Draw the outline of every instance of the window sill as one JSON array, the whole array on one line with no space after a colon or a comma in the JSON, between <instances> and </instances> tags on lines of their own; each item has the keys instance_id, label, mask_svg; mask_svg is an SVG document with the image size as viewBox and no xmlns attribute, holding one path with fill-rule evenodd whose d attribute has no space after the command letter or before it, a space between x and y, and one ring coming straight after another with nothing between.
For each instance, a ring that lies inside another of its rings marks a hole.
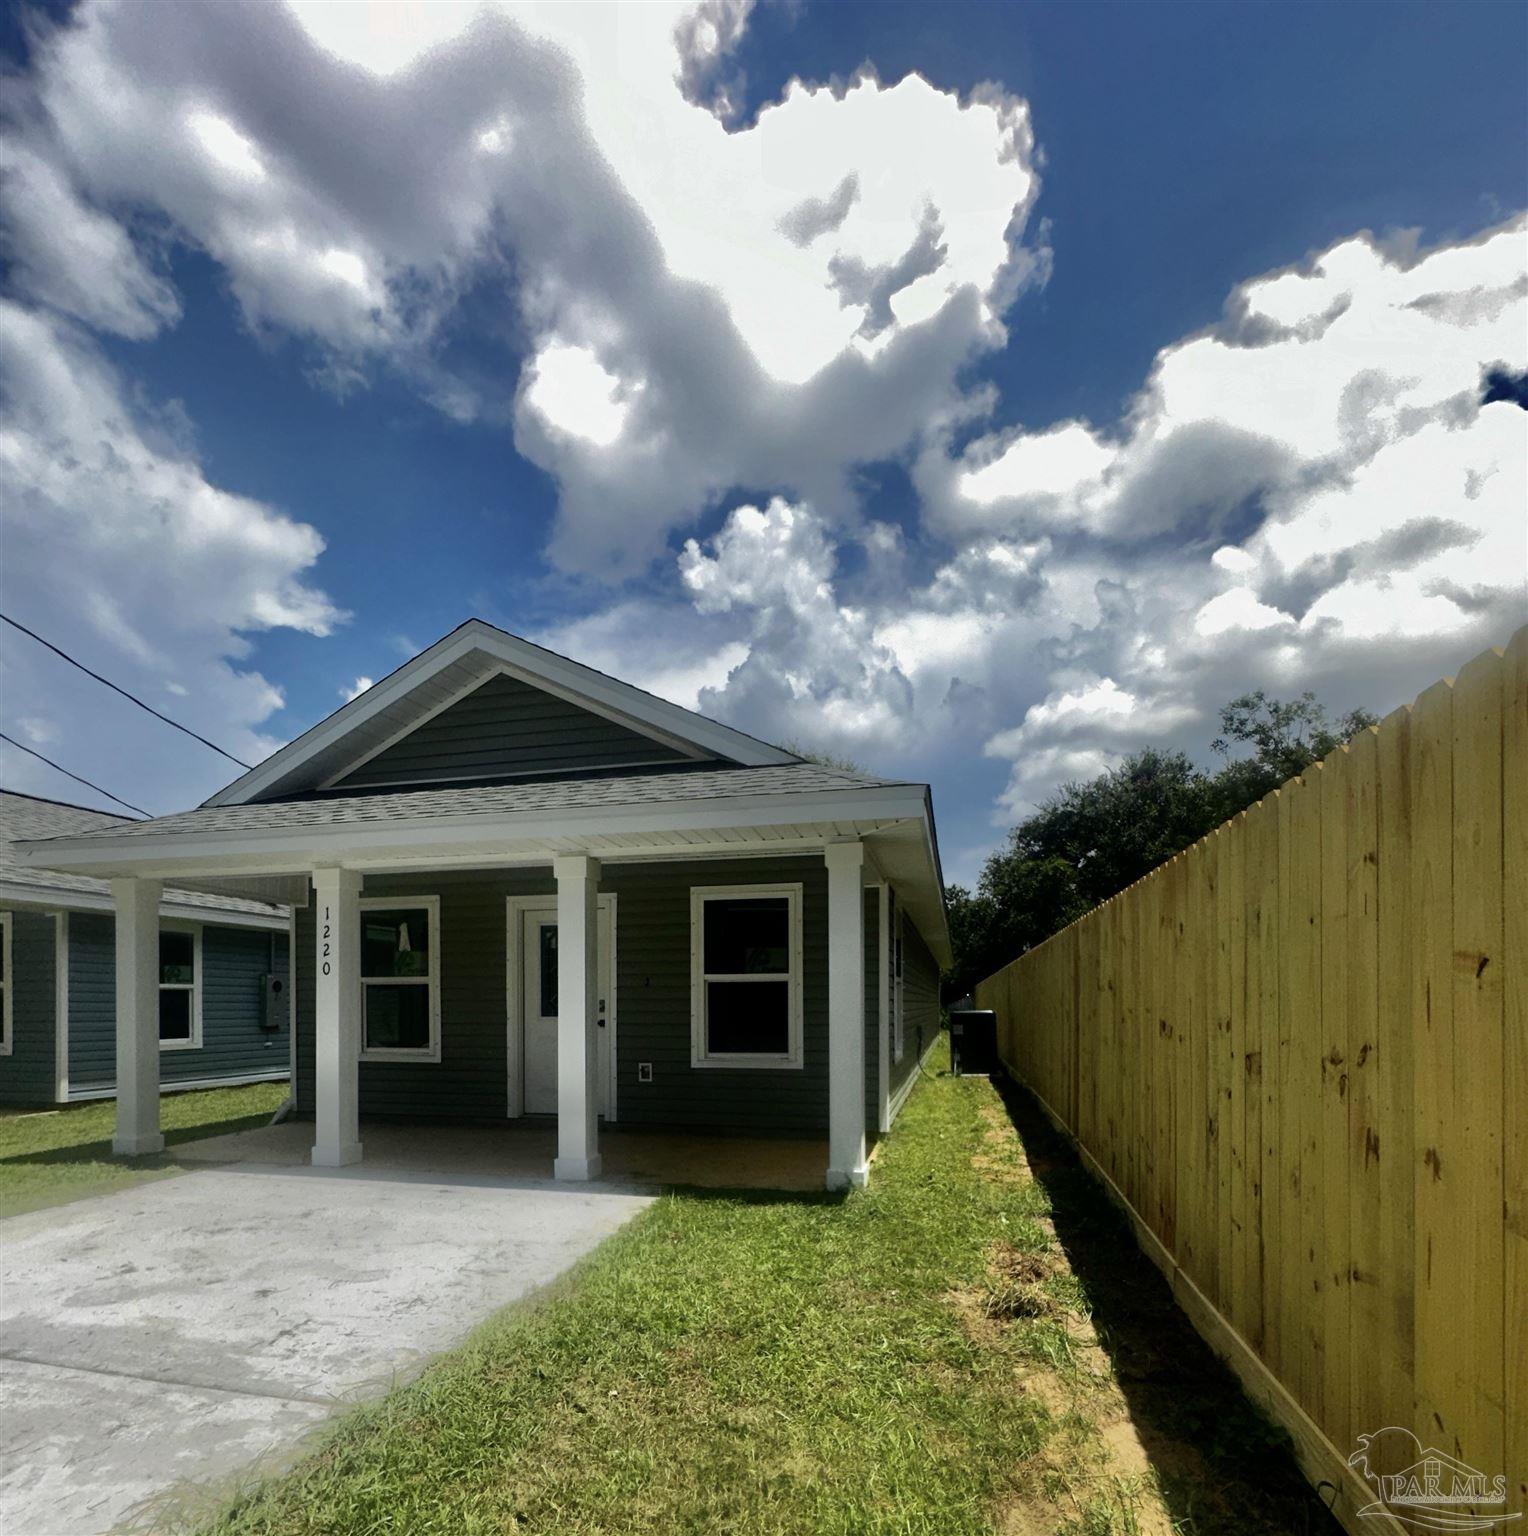
<instances>
[{"instance_id":1,"label":"window sill","mask_svg":"<svg viewBox=\"0 0 1528 1536\"><path fill-rule=\"evenodd\" d=\"M798 1059L775 1056L716 1055L708 1057L692 1057L692 1069L715 1070L785 1070L798 1071L803 1069L804 1063Z\"/></svg>"},{"instance_id":2,"label":"window sill","mask_svg":"<svg viewBox=\"0 0 1528 1536\"><path fill-rule=\"evenodd\" d=\"M439 1047L432 1048L375 1048L362 1050L358 1058L362 1062L385 1062L421 1064L439 1064L441 1057Z\"/></svg>"},{"instance_id":3,"label":"window sill","mask_svg":"<svg viewBox=\"0 0 1528 1536\"><path fill-rule=\"evenodd\" d=\"M193 1039L191 1040L159 1041L160 1052L175 1051L198 1050L202 1048L202 1041Z\"/></svg>"}]
</instances>

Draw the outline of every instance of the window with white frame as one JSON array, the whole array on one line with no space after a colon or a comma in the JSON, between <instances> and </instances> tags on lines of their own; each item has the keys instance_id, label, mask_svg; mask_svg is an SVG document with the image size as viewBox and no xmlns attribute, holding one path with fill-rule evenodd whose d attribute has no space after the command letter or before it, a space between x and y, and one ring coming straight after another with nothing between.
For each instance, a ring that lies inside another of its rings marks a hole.
<instances>
[{"instance_id":1,"label":"window with white frame","mask_svg":"<svg viewBox=\"0 0 1528 1536\"><path fill-rule=\"evenodd\" d=\"M802 988L801 885L692 887L692 1066L798 1068L802 1065Z\"/></svg>"},{"instance_id":2,"label":"window with white frame","mask_svg":"<svg viewBox=\"0 0 1528 1536\"><path fill-rule=\"evenodd\" d=\"M896 908L893 926L892 959L892 996L893 1052L894 1060L900 1062L905 1051L904 998L904 920L900 905Z\"/></svg>"},{"instance_id":3,"label":"window with white frame","mask_svg":"<svg viewBox=\"0 0 1528 1536\"><path fill-rule=\"evenodd\" d=\"M362 1059L418 1061L440 1060L439 973L439 902L437 896L366 898L360 904L363 1035Z\"/></svg>"},{"instance_id":4,"label":"window with white frame","mask_svg":"<svg viewBox=\"0 0 1528 1536\"><path fill-rule=\"evenodd\" d=\"M201 1045L200 988L201 933L197 928L162 928L159 934L159 1037L161 1049L194 1049Z\"/></svg>"},{"instance_id":5,"label":"window with white frame","mask_svg":"<svg viewBox=\"0 0 1528 1536\"><path fill-rule=\"evenodd\" d=\"M12 1020L11 997L12 961L11 952L11 918L9 913L0 913L0 1054L10 1054L12 1049Z\"/></svg>"}]
</instances>

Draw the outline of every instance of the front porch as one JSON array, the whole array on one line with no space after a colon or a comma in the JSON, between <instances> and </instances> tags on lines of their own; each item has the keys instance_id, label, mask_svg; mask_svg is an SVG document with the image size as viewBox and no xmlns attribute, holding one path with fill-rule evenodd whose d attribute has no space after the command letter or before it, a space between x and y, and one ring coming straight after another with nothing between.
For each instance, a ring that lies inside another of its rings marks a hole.
<instances>
[{"instance_id":1,"label":"front porch","mask_svg":"<svg viewBox=\"0 0 1528 1536\"><path fill-rule=\"evenodd\" d=\"M431 860L408 868L313 864L293 921L293 1119L199 1158L341 1168L362 1162L420 1172L466 1171L496 1178L795 1189L852 1187L866 1182L872 1138L889 1128L896 1093L915 1057L903 1042L894 938L897 897L876 859L887 843L834 831L814 848L771 853L694 846L690 857L601 858L573 853L454 868ZM119 1079L116 1152L131 1156L159 1151L157 879L115 877Z\"/></svg>"},{"instance_id":2,"label":"front porch","mask_svg":"<svg viewBox=\"0 0 1528 1536\"><path fill-rule=\"evenodd\" d=\"M626 1185L808 1192L822 1190L828 1162L826 1139L728 1136L678 1132L605 1130L601 1137L602 1183ZM360 1124L366 1170L511 1185L553 1180L557 1146L556 1125L543 1121L517 1121L490 1125L363 1118ZM280 1124L213 1137L179 1146L175 1155L178 1162L296 1168L310 1162L314 1134L311 1122L290 1118Z\"/></svg>"}]
</instances>

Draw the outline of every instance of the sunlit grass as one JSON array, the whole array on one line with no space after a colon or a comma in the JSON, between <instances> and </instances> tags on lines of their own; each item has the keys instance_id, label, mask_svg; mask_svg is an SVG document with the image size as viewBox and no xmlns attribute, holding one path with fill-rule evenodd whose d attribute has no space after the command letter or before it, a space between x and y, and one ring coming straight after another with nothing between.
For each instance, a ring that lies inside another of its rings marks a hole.
<instances>
[{"instance_id":1,"label":"sunlit grass","mask_svg":"<svg viewBox=\"0 0 1528 1536\"><path fill-rule=\"evenodd\" d=\"M921 1083L875 1162L870 1189L844 1198L684 1190L663 1197L538 1301L508 1309L413 1383L346 1417L290 1473L245 1492L201 1536L477 1536L481 1533L750 1533L876 1533L941 1536L998 1531L1156 1536L1166 1528L1155 1475L1113 1464L1099 1427L1123 1409L1058 1236L1084 1186L1062 1186L1067 1211L1031 1175L999 1097L986 1081L937 1074ZM1262 1446L1256 1459L1225 1458L1210 1514L1183 1527L1205 1536L1268 1536L1288 1530L1303 1489L1287 1464ZM1214 1415L1239 1396L1226 1377L1189 1361L1180 1391ZM1130 1240L1106 1229L1101 1251L1135 1293L1148 1286L1147 1266ZM1032 1287L1011 1317L987 1303L1008 1282ZM1184 1360L1179 1321L1154 1336ZM1089 1204L1082 1225L1109 1219ZM1156 1525L1137 1519L1149 1502Z\"/></svg>"},{"instance_id":2,"label":"sunlit grass","mask_svg":"<svg viewBox=\"0 0 1528 1536\"><path fill-rule=\"evenodd\" d=\"M285 1081L163 1095L161 1102L161 1120L168 1148L165 1157L117 1159L110 1152L116 1102L104 1099L40 1111L0 1111L0 1218L126 1187L178 1171L173 1156L174 1144L265 1124L288 1093Z\"/></svg>"}]
</instances>

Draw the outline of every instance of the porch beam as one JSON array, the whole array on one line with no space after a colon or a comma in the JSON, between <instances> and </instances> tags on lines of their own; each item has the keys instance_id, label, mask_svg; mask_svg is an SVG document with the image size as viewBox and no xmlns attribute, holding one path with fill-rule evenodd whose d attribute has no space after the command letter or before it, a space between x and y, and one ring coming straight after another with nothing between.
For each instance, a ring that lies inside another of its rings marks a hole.
<instances>
[{"instance_id":1,"label":"porch beam","mask_svg":"<svg viewBox=\"0 0 1528 1536\"><path fill-rule=\"evenodd\" d=\"M589 1180L599 1177L602 1165L598 1140L598 917L599 861L586 855L565 855L554 858L558 914L557 1141L554 1177L565 1180Z\"/></svg>"},{"instance_id":2,"label":"porch beam","mask_svg":"<svg viewBox=\"0 0 1528 1536\"><path fill-rule=\"evenodd\" d=\"M315 1141L310 1159L315 1167L341 1167L361 1162L362 1152L358 1121L358 1064L361 1044L362 998L360 979L360 910L361 874L351 869L328 867L313 870L315 934Z\"/></svg>"},{"instance_id":3,"label":"porch beam","mask_svg":"<svg viewBox=\"0 0 1528 1536\"><path fill-rule=\"evenodd\" d=\"M115 919L116 1111L113 1152L120 1156L152 1155L163 1150L164 1140L160 1127L159 1033L159 931L161 882L149 879L121 878L110 881Z\"/></svg>"},{"instance_id":4,"label":"porch beam","mask_svg":"<svg viewBox=\"0 0 1528 1536\"><path fill-rule=\"evenodd\" d=\"M859 840L828 844L824 853L828 874L829 1147L827 1187L834 1190L863 1186L868 1180L865 1103L864 846Z\"/></svg>"}]
</instances>

